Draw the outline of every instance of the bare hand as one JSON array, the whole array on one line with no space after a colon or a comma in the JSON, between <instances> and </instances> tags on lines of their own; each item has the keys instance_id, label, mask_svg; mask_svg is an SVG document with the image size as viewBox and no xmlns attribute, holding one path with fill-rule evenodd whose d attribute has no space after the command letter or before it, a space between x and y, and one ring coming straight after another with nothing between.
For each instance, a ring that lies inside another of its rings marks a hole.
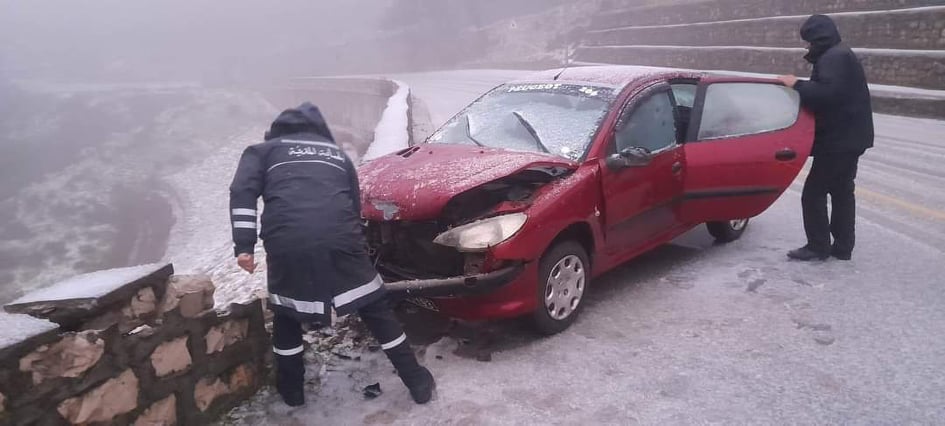
<instances>
[{"instance_id":1,"label":"bare hand","mask_svg":"<svg viewBox=\"0 0 945 426\"><path fill-rule=\"evenodd\" d=\"M778 76L777 79L783 83L786 86L793 89L799 79L796 76L792 75L781 75L783 76Z\"/></svg>"},{"instance_id":2,"label":"bare hand","mask_svg":"<svg viewBox=\"0 0 945 426\"><path fill-rule=\"evenodd\" d=\"M253 254L242 253L237 258L237 262L240 267L244 270L251 274L255 271L256 265Z\"/></svg>"}]
</instances>

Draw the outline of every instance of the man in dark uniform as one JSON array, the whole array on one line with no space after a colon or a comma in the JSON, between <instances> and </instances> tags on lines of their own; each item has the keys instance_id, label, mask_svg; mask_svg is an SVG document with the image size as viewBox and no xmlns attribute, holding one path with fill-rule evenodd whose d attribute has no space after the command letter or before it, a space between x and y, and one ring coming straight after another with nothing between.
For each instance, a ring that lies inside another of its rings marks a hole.
<instances>
[{"instance_id":1,"label":"man in dark uniform","mask_svg":"<svg viewBox=\"0 0 945 426\"><path fill-rule=\"evenodd\" d=\"M263 143L250 146L244 151L230 189L230 203L233 238L238 264L251 274L255 269L254 248L257 239L256 222L257 199L262 195L265 207L261 217L261 236L267 254L269 305L274 313L273 340L277 372L277 390L289 406L304 405L303 381L304 377L302 323L331 324L331 309L342 315L357 312L378 341L417 403L430 401L435 383L428 369L419 365L402 329L386 300L383 283L369 258L361 225L361 206L358 180L354 164L335 143L324 119L317 107L308 102L296 108L285 110L272 124Z\"/></svg>"},{"instance_id":2,"label":"man in dark uniform","mask_svg":"<svg viewBox=\"0 0 945 426\"><path fill-rule=\"evenodd\" d=\"M808 242L804 247L787 253L790 258L800 260L823 260L831 256L843 260L851 259L855 241L855 200L854 185L859 157L873 145L874 133L870 94L863 67L854 52L841 42L840 33L832 19L824 15L814 15L805 22L800 31L802 39L810 43L805 59L814 65L810 81L800 81L794 76L778 77L786 86L794 88L800 95L802 105L814 113L816 121L815 139L812 154L814 160L803 189L802 198L804 225ZM828 193L830 196L832 211L828 219L827 206Z\"/></svg>"}]
</instances>

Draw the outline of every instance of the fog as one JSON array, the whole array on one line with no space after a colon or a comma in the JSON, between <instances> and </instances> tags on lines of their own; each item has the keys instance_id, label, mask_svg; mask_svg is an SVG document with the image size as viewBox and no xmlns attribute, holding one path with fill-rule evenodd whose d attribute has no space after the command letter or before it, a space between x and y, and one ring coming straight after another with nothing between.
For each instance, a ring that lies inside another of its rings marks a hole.
<instances>
[{"instance_id":1,"label":"fog","mask_svg":"<svg viewBox=\"0 0 945 426\"><path fill-rule=\"evenodd\" d=\"M386 6L382 0L343 0L321 1L288 0L275 3L241 0L236 1L202 0L137 1L99 0L81 2L41 0L37 1L4 1L0 22L2 72L8 76L74 81L155 80L181 80L246 77L250 75L284 75L292 68L304 66L309 73L321 62L314 54L320 46L344 42L360 33L355 30L375 27Z\"/></svg>"},{"instance_id":2,"label":"fog","mask_svg":"<svg viewBox=\"0 0 945 426\"><path fill-rule=\"evenodd\" d=\"M0 5L0 76L61 81L120 81L163 80L241 81L245 79L356 70L342 65L352 63L364 69L383 69L383 62L372 58L379 51L363 52L372 45L411 31L420 31L403 50L417 50L465 27L483 25L508 16L534 13L565 2L561 0L474 1L388 0L287 0L269 3L258 1L184 0L144 1L96 0L87 1L43 0L33 1L1 0Z\"/></svg>"},{"instance_id":3,"label":"fog","mask_svg":"<svg viewBox=\"0 0 945 426\"><path fill-rule=\"evenodd\" d=\"M180 190L198 165L209 160L230 161L232 145L254 143L274 114L285 107L260 88L284 86L292 78L303 76L369 74L469 67L543 67L560 65L562 48L573 43L597 1L533 0L284 0L280 2L203 0L34 0L0 0L0 211L0 302L80 272L164 260L170 233L181 219Z\"/></svg>"}]
</instances>

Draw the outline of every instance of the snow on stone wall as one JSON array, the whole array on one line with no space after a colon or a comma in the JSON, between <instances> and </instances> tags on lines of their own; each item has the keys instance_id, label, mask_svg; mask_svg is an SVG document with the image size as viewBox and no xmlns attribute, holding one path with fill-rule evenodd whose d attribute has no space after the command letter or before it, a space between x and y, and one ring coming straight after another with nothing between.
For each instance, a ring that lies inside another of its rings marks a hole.
<instances>
[{"instance_id":1,"label":"snow on stone wall","mask_svg":"<svg viewBox=\"0 0 945 426\"><path fill-rule=\"evenodd\" d=\"M595 17L593 27L598 28L611 28L648 25L673 25L697 22L752 19L776 16L809 15L817 13L840 13L854 11L880 11L942 5L941 0L755 0L690 0L673 2L665 1L653 2L649 5L615 10L613 5L605 12Z\"/></svg>"},{"instance_id":2,"label":"snow on stone wall","mask_svg":"<svg viewBox=\"0 0 945 426\"><path fill-rule=\"evenodd\" d=\"M809 75L810 67L802 58L806 52L798 33L800 25L813 13L828 13L835 19L847 44L854 48L862 62L869 81L876 84L945 91L945 4L940 0L757 0L691 0L672 3L654 2L649 5L616 10L621 1L613 2L595 17L577 54L580 62L658 66L707 70L734 70L757 73ZM898 89L893 97L888 90L875 97L874 106L878 112L940 118L945 117L945 104L939 99L926 96L910 96Z\"/></svg>"},{"instance_id":3,"label":"snow on stone wall","mask_svg":"<svg viewBox=\"0 0 945 426\"><path fill-rule=\"evenodd\" d=\"M585 41L586 45L618 45L630 40L636 45L726 46L749 45L775 47L795 47L799 45L798 30L810 14L791 16L773 16L755 19L702 22L689 24L634 26L590 31ZM844 42L854 47L918 50L945 49L945 5L892 11L841 12L831 15L841 30Z\"/></svg>"},{"instance_id":4,"label":"snow on stone wall","mask_svg":"<svg viewBox=\"0 0 945 426\"><path fill-rule=\"evenodd\" d=\"M269 346L261 300L232 305L223 310L213 310L213 284L208 277L173 275L172 265L147 265L84 275L65 282L71 287L68 291L49 291L29 295L3 308L11 313L0 315L0 424L206 424L257 391L266 377L265 363Z\"/></svg>"},{"instance_id":5,"label":"snow on stone wall","mask_svg":"<svg viewBox=\"0 0 945 426\"><path fill-rule=\"evenodd\" d=\"M656 46L631 45L627 46L598 46L581 48L576 59L585 62L658 66L698 69L735 69L748 72L767 73L792 73L803 76L808 75L810 70L809 65L801 59L805 53L805 49L749 46ZM869 81L880 84L906 86L945 91L945 50L935 51L903 51L867 48L855 49L865 68Z\"/></svg>"},{"instance_id":6,"label":"snow on stone wall","mask_svg":"<svg viewBox=\"0 0 945 426\"><path fill-rule=\"evenodd\" d=\"M409 101L410 91L407 85L398 81L392 81L397 85L397 89L393 96L388 100L387 106L375 130L374 140L363 157L362 161L369 161L387 154L409 147L410 143L410 134Z\"/></svg>"}]
</instances>

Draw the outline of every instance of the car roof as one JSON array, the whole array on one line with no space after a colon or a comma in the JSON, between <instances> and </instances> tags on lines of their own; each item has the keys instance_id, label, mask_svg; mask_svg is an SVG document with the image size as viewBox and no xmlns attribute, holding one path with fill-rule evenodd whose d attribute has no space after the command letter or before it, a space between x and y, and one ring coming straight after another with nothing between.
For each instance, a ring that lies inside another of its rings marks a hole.
<instances>
[{"instance_id":1,"label":"car roof","mask_svg":"<svg viewBox=\"0 0 945 426\"><path fill-rule=\"evenodd\" d=\"M660 77L677 78L693 78L703 75L699 72L667 68L636 66L607 65L603 66L573 66L566 69L562 72L562 68L551 69L534 73L522 79L512 82L513 83L542 82L556 81L562 83L576 83L606 86L621 89L634 82ZM560 78L554 78L561 72Z\"/></svg>"}]
</instances>

